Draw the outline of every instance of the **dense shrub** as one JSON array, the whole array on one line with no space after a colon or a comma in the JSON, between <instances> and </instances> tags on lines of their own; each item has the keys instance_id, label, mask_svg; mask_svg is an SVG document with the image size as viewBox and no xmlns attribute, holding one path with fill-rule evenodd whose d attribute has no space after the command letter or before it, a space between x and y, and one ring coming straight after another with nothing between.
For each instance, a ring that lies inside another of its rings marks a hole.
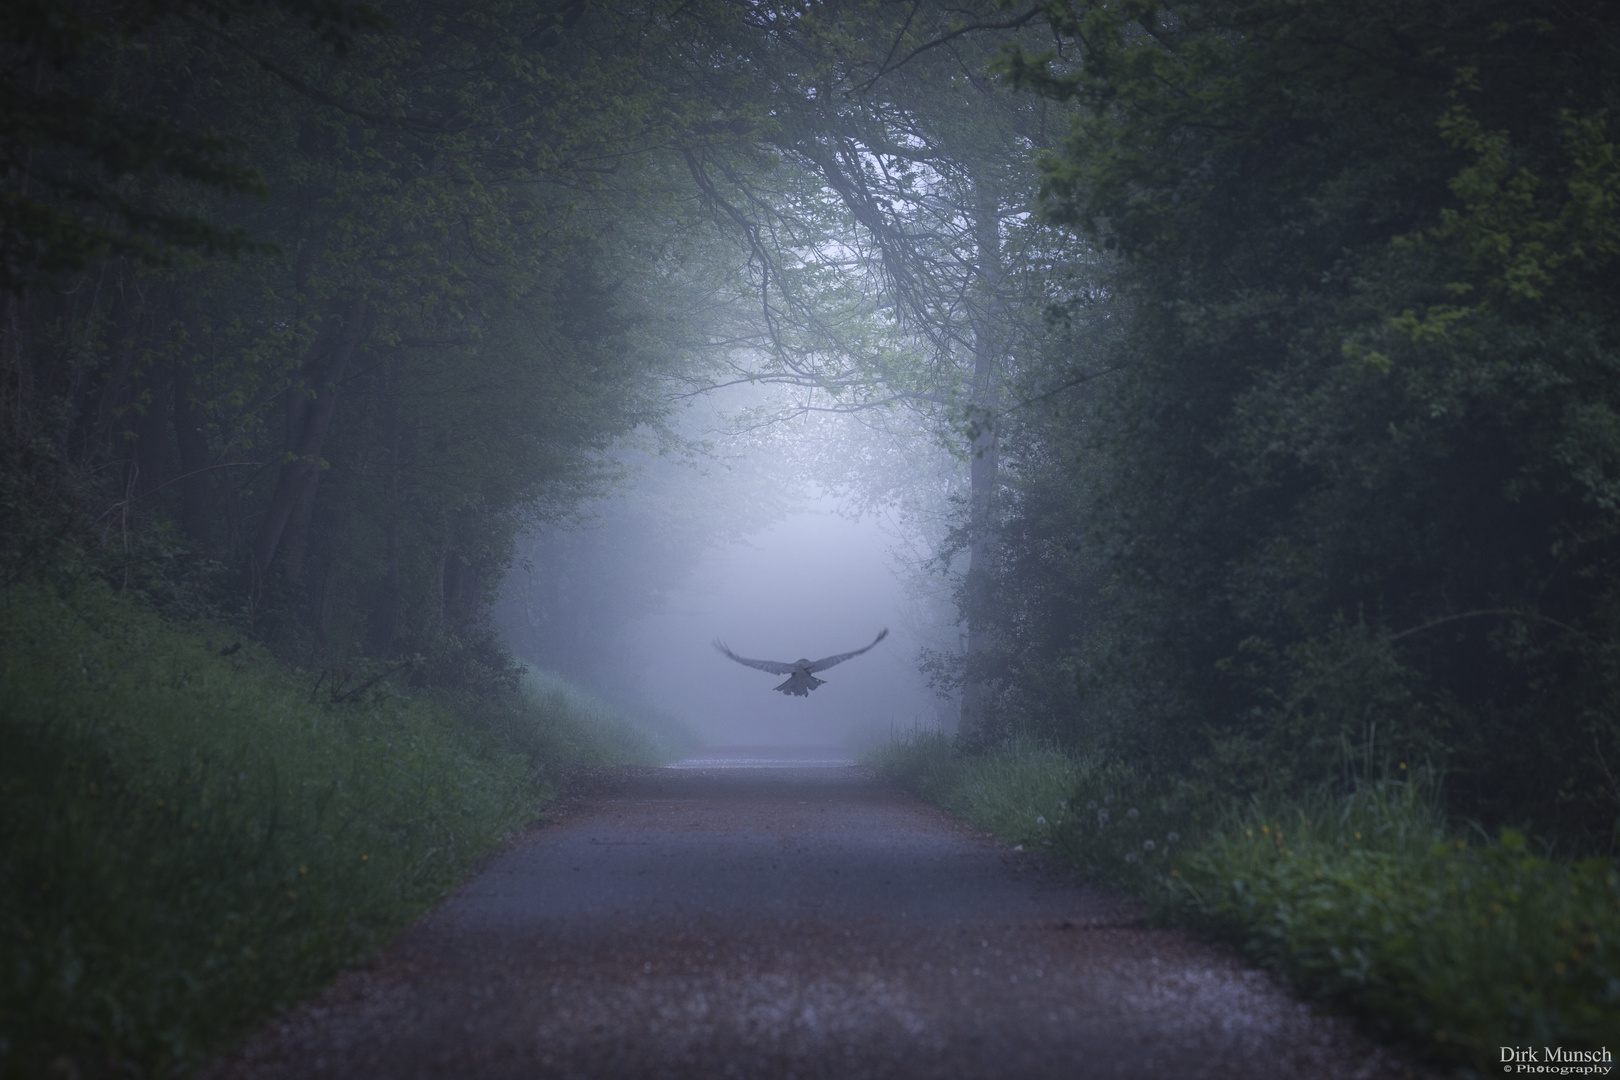
<instances>
[{"instance_id":1,"label":"dense shrub","mask_svg":"<svg viewBox=\"0 0 1620 1080\"><path fill-rule=\"evenodd\" d=\"M1599 1048L1620 1028L1620 870L1611 859L1564 860L1533 854L1524 836L1509 829L1495 839L1449 827L1431 773L1392 762L1383 776L1321 787L1312 793L1238 801L1188 784L1152 783L1122 764L1013 743L987 755L959 755L945 738L934 735L892 744L873 756L882 772L1009 841L1050 850L1095 880L1123 888L1147 902L1158 917L1231 941L1249 957L1286 975L1307 996L1353 1010L1379 1032L1407 1040L1434 1061L1483 1070L1502 1044Z\"/></svg>"},{"instance_id":2,"label":"dense shrub","mask_svg":"<svg viewBox=\"0 0 1620 1080\"><path fill-rule=\"evenodd\" d=\"M1026 86L1083 108L1045 165L1048 216L1118 253L1117 334L1084 360L1102 372L1057 409L1023 411L1010 461L998 591L1012 717L1077 747L1107 747L1149 770L1197 773L1242 795L1285 781L1302 791L1332 776L1339 741L1369 736L1413 760L1444 762L1451 810L1495 827L1533 822L1537 833L1611 855L1620 742L1613 644L1620 621L1620 513L1612 465L1620 451L1620 191L1616 22L1595 5L1489 1L1302 4L1289 0L1099 3L1058 0L1043 7L1065 51L1007 57L1005 70ZM1080 306L1076 318L1100 322L1108 312Z\"/></svg>"},{"instance_id":3,"label":"dense shrub","mask_svg":"<svg viewBox=\"0 0 1620 1080\"><path fill-rule=\"evenodd\" d=\"M396 688L388 668L328 676L286 669L227 625L177 626L97 585L61 593L18 584L0 596L0 920L0 1074L36 1077L59 1055L87 1074L145 1074L191 1063L243 1031L272 1006L304 995L357 955L378 947L455 883L505 836L533 818L566 764L657 759L657 749L622 718L606 729L577 691L505 700L502 727L469 722L440 702Z\"/></svg>"}]
</instances>

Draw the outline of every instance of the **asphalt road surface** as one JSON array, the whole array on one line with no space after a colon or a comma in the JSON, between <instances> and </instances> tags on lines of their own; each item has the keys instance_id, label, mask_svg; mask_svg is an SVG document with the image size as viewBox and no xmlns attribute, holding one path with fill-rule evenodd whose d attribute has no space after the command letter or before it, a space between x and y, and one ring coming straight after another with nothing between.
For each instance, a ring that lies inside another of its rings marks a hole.
<instances>
[{"instance_id":1,"label":"asphalt road surface","mask_svg":"<svg viewBox=\"0 0 1620 1080\"><path fill-rule=\"evenodd\" d=\"M623 769L595 775L555 820L524 835L380 957L269 1026L208 1073L210 1080L421 1078L958 1078L1402 1077L1412 1071L1396 1053L1361 1038L1344 1019L1316 1016L1270 977L1180 932L1147 927L1133 907L971 830L829 751L715 750L670 769Z\"/></svg>"}]
</instances>

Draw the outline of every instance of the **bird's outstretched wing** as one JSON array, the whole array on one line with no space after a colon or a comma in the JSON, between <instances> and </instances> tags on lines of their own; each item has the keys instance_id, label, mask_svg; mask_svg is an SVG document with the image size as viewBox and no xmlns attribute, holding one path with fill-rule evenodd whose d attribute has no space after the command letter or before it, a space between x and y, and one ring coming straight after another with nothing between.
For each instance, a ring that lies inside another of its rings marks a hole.
<instances>
[{"instance_id":1,"label":"bird's outstretched wing","mask_svg":"<svg viewBox=\"0 0 1620 1080\"><path fill-rule=\"evenodd\" d=\"M795 669L793 664L773 661L744 658L733 653L721 640L717 639L712 643L716 649L731 659L741 664L774 674L791 674Z\"/></svg>"},{"instance_id":2,"label":"bird's outstretched wing","mask_svg":"<svg viewBox=\"0 0 1620 1080\"><path fill-rule=\"evenodd\" d=\"M868 651L887 636L888 631L885 627L877 636L872 643L863 648L848 652L827 657L813 662L808 669L812 673L821 671Z\"/></svg>"}]
</instances>

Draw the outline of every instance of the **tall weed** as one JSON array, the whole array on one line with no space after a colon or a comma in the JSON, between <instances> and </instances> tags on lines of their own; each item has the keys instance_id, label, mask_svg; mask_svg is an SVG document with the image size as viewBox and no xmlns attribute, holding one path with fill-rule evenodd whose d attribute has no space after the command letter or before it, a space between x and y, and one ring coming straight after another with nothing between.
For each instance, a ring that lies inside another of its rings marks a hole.
<instances>
[{"instance_id":1,"label":"tall weed","mask_svg":"<svg viewBox=\"0 0 1620 1080\"><path fill-rule=\"evenodd\" d=\"M86 1075L151 1075L198 1061L281 1003L303 996L357 955L378 947L461 878L476 860L537 813L557 765L643 758L655 752L623 726L598 733L599 717L557 689L504 703L502 725L472 723L440 701L403 693L382 679L363 693L332 694L308 675L287 670L227 627L177 625L93 585L63 593L19 583L0 595L0 908L0 1075L37 1077L53 1066Z\"/></svg>"},{"instance_id":2,"label":"tall weed","mask_svg":"<svg viewBox=\"0 0 1620 1080\"><path fill-rule=\"evenodd\" d=\"M1154 781L1121 764L1013 743L985 755L961 755L944 736L918 735L884 747L869 758L880 770L918 793L1008 840L1048 848L1088 875L1146 899L1162 917L1232 942L1253 959L1285 973L1304 994L1354 1010L1377 1030L1408 1041L1433 1060L1477 1072L1490 1071L1501 1045L1599 1049L1620 1031L1620 870L1608 859L1562 862L1533 854L1524 836L1509 831L1494 840L1464 833L1444 818L1434 773L1392 763L1379 770L1363 759L1345 770L1346 782L1305 793L1234 801L1203 788Z\"/></svg>"},{"instance_id":3,"label":"tall weed","mask_svg":"<svg viewBox=\"0 0 1620 1080\"><path fill-rule=\"evenodd\" d=\"M1523 835L1510 831L1482 843L1447 829L1427 777L1409 781L1382 779L1334 800L1324 795L1295 804L1256 801L1230 810L1202 845L1176 861L1169 884L1177 918L1235 943L1254 959L1283 972L1309 995L1350 1006L1385 1034L1404 1038L1441 1061L1487 1071L1504 1045L1598 1049L1620 1032L1620 872L1609 859L1559 862L1532 854Z\"/></svg>"}]
</instances>

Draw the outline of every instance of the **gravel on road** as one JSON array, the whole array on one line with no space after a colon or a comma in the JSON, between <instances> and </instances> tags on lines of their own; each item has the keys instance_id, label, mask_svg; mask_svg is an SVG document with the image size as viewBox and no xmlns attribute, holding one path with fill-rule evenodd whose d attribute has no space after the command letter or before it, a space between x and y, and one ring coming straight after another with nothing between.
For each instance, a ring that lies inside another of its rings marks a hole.
<instances>
[{"instance_id":1,"label":"gravel on road","mask_svg":"<svg viewBox=\"0 0 1620 1080\"><path fill-rule=\"evenodd\" d=\"M1398 1052L1368 1041L1345 1019L1315 1015L1272 977L1180 931L1149 927L1136 907L971 829L832 754L708 753L682 769L623 768L595 773L555 818L522 836L378 958L343 975L328 990L271 1023L205 1074L207 1080L512 1078L842 1080L865 1078L1395 1078L1417 1072Z\"/></svg>"}]
</instances>

